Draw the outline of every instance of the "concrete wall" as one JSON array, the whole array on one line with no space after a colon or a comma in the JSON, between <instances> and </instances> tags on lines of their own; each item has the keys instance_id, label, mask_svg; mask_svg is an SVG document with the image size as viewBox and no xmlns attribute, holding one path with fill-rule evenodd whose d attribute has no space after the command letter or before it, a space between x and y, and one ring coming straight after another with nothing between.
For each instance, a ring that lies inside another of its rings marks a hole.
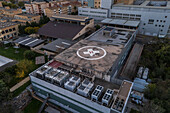
<instances>
[{"instance_id":1,"label":"concrete wall","mask_svg":"<svg viewBox=\"0 0 170 113\"><path fill-rule=\"evenodd\" d=\"M113 0L101 0L101 8L108 8L106 9L111 8L112 4L113 4Z\"/></svg>"},{"instance_id":2,"label":"concrete wall","mask_svg":"<svg viewBox=\"0 0 170 113\"><path fill-rule=\"evenodd\" d=\"M88 7L94 7L94 0L88 0Z\"/></svg>"}]
</instances>

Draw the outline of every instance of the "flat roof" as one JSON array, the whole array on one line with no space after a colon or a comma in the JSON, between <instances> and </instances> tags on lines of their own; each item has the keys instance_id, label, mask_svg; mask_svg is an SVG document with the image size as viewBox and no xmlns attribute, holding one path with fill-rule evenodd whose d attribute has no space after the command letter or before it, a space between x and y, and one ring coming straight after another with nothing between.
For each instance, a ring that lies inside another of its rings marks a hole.
<instances>
[{"instance_id":1,"label":"flat roof","mask_svg":"<svg viewBox=\"0 0 170 113\"><path fill-rule=\"evenodd\" d=\"M0 67L1 67L11 62L12 62L14 61L10 59L0 55Z\"/></svg>"},{"instance_id":2,"label":"flat roof","mask_svg":"<svg viewBox=\"0 0 170 113\"><path fill-rule=\"evenodd\" d=\"M60 23L55 21L51 21L49 22L38 30L38 34L41 35L50 37L55 38L59 38L69 40L71 40L86 26L74 24L68 23Z\"/></svg>"},{"instance_id":3,"label":"flat roof","mask_svg":"<svg viewBox=\"0 0 170 113\"><path fill-rule=\"evenodd\" d=\"M17 39L12 42L19 44L20 44L24 46L30 47L34 47L41 44L45 42L45 40L38 39L36 38L25 37L21 37Z\"/></svg>"},{"instance_id":4,"label":"flat roof","mask_svg":"<svg viewBox=\"0 0 170 113\"><path fill-rule=\"evenodd\" d=\"M89 19L89 17L81 16L75 15L71 15L61 14L58 14L51 16L55 18L68 19L73 20L86 21L84 20Z\"/></svg>"},{"instance_id":5,"label":"flat roof","mask_svg":"<svg viewBox=\"0 0 170 113\"><path fill-rule=\"evenodd\" d=\"M104 43L88 40L82 40L80 41L64 51L55 57L55 59L63 63L68 63L80 66L80 67L85 68L99 72L103 72L107 73L112 66L113 64L116 60L121 52L123 48L123 46L122 45L116 46L112 45L108 45Z\"/></svg>"},{"instance_id":6,"label":"flat roof","mask_svg":"<svg viewBox=\"0 0 170 113\"><path fill-rule=\"evenodd\" d=\"M61 38L57 39L54 41L48 44L43 46L42 49L48 50L54 52L60 52L60 50L62 50L66 49L72 45L73 44L75 43L72 41L67 40L63 39L59 39Z\"/></svg>"},{"instance_id":7,"label":"flat roof","mask_svg":"<svg viewBox=\"0 0 170 113\"><path fill-rule=\"evenodd\" d=\"M120 85L119 91L116 98L113 103L112 105L112 109L116 109L114 110L122 112L124 109L127 103L127 101L129 97L129 95L131 91L133 84L132 82L127 81L123 81L121 87Z\"/></svg>"},{"instance_id":8,"label":"flat roof","mask_svg":"<svg viewBox=\"0 0 170 113\"><path fill-rule=\"evenodd\" d=\"M17 25L17 23L9 22L0 22L0 29L1 29L12 26Z\"/></svg>"},{"instance_id":9,"label":"flat roof","mask_svg":"<svg viewBox=\"0 0 170 113\"><path fill-rule=\"evenodd\" d=\"M33 17L38 16L40 15L32 14L28 14L23 13L19 14L15 14L17 15L26 16L30 18Z\"/></svg>"},{"instance_id":10,"label":"flat roof","mask_svg":"<svg viewBox=\"0 0 170 113\"><path fill-rule=\"evenodd\" d=\"M108 27L104 27L97 31L98 32L86 38L88 40L100 42L108 44L118 46L116 45L120 45L125 46L129 39L133 34L136 31L127 29L113 27L107 26ZM112 35L111 37L109 33L112 33ZM107 31L108 33L106 36ZM105 32L106 30L106 34Z\"/></svg>"},{"instance_id":11,"label":"flat roof","mask_svg":"<svg viewBox=\"0 0 170 113\"><path fill-rule=\"evenodd\" d=\"M107 18L103 20L102 19L101 23L111 24L118 25L128 26L133 27L138 27L140 23L140 21L133 20L119 19L113 19Z\"/></svg>"},{"instance_id":12,"label":"flat roof","mask_svg":"<svg viewBox=\"0 0 170 113\"><path fill-rule=\"evenodd\" d=\"M137 10L133 8L141 8L140 12L141 11L147 11L151 12L155 10L149 10L152 9L161 9L165 11L169 10L168 11L169 13L170 7L170 1L147 1L149 0L145 1L141 4L139 5L130 5L118 4L114 4L112 8L113 10L114 8L118 9L118 7L122 7L121 8L126 10L126 7L131 7L132 9L130 10ZM165 5L164 6L160 4L164 4L165 2ZM144 8L146 9L143 9Z\"/></svg>"}]
</instances>

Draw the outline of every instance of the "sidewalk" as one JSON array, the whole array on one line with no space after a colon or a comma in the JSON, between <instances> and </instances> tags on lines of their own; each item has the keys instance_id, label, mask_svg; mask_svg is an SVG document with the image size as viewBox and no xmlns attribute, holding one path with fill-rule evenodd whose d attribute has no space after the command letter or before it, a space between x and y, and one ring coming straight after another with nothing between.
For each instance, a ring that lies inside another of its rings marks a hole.
<instances>
[{"instance_id":1,"label":"sidewalk","mask_svg":"<svg viewBox=\"0 0 170 113\"><path fill-rule=\"evenodd\" d=\"M10 92L12 92L16 90L17 89L30 80L29 76L23 80L22 81L18 83L14 86L11 88L10 87Z\"/></svg>"}]
</instances>

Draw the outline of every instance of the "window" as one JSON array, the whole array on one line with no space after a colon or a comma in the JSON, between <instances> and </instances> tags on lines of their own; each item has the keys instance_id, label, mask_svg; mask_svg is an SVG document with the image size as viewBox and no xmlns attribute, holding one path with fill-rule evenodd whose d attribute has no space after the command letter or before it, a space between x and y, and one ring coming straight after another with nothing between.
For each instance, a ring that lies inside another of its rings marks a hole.
<instances>
[{"instance_id":1,"label":"window","mask_svg":"<svg viewBox=\"0 0 170 113\"><path fill-rule=\"evenodd\" d=\"M8 30L5 30L6 33L8 33Z\"/></svg>"},{"instance_id":2,"label":"window","mask_svg":"<svg viewBox=\"0 0 170 113\"><path fill-rule=\"evenodd\" d=\"M156 21L159 22L159 20Z\"/></svg>"},{"instance_id":3,"label":"window","mask_svg":"<svg viewBox=\"0 0 170 113\"><path fill-rule=\"evenodd\" d=\"M163 31L161 28L161 33Z\"/></svg>"},{"instance_id":4,"label":"window","mask_svg":"<svg viewBox=\"0 0 170 113\"><path fill-rule=\"evenodd\" d=\"M159 21L162 22L162 20Z\"/></svg>"},{"instance_id":5,"label":"window","mask_svg":"<svg viewBox=\"0 0 170 113\"><path fill-rule=\"evenodd\" d=\"M164 25L161 26L164 27Z\"/></svg>"},{"instance_id":6,"label":"window","mask_svg":"<svg viewBox=\"0 0 170 113\"><path fill-rule=\"evenodd\" d=\"M157 23L155 26L157 27Z\"/></svg>"},{"instance_id":7,"label":"window","mask_svg":"<svg viewBox=\"0 0 170 113\"><path fill-rule=\"evenodd\" d=\"M161 25L158 26L161 27Z\"/></svg>"},{"instance_id":8,"label":"window","mask_svg":"<svg viewBox=\"0 0 170 113\"><path fill-rule=\"evenodd\" d=\"M9 29L10 33L12 30L13 29Z\"/></svg>"},{"instance_id":9,"label":"window","mask_svg":"<svg viewBox=\"0 0 170 113\"><path fill-rule=\"evenodd\" d=\"M147 25L145 23L142 25Z\"/></svg>"},{"instance_id":10,"label":"window","mask_svg":"<svg viewBox=\"0 0 170 113\"><path fill-rule=\"evenodd\" d=\"M153 24L154 22L154 20L153 19L149 19L148 24Z\"/></svg>"},{"instance_id":11,"label":"window","mask_svg":"<svg viewBox=\"0 0 170 113\"><path fill-rule=\"evenodd\" d=\"M13 31L15 31L15 28L13 28Z\"/></svg>"},{"instance_id":12,"label":"window","mask_svg":"<svg viewBox=\"0 0 170 113\"><path fill-rule=\"evenodd\" d=\"M164 20L163 22L165 23L167 21Z\"/></svg>"},{"instance_id":13,"label":"window","mask_svg":"<svg viewBox=\"0 0 170 113\"><path fill-rule=\"evenodd\" d=\"M167 18L167 16L164 17Z\"/></svg>"},{"instance_id":14,"label":"window","mask_svg":"<svg viewBox=\"0 0 170 113\"><path fill-rule=\"evenodd\" d=\"M3 34L6 32L2 31L2 35Z\"/></svg>"}]
</instances>

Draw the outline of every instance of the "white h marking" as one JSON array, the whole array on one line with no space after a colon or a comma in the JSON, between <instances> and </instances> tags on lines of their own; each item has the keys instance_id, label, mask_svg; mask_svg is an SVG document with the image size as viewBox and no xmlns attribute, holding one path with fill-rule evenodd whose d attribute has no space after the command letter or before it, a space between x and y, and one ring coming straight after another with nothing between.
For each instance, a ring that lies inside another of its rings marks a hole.
<instances>
[{"instance_id":1,"label":"white h marking","mask_svg":"<svg viewBox=\"0 0 170 113\"><path fill-rule=\"evenodd\" d=\"M82 52L85 54L90 54L88 55L93 56L97 53L101 53L99 51L95 51L92 49L87 49L87 52Z\"/></svg>"}]
</instances>

